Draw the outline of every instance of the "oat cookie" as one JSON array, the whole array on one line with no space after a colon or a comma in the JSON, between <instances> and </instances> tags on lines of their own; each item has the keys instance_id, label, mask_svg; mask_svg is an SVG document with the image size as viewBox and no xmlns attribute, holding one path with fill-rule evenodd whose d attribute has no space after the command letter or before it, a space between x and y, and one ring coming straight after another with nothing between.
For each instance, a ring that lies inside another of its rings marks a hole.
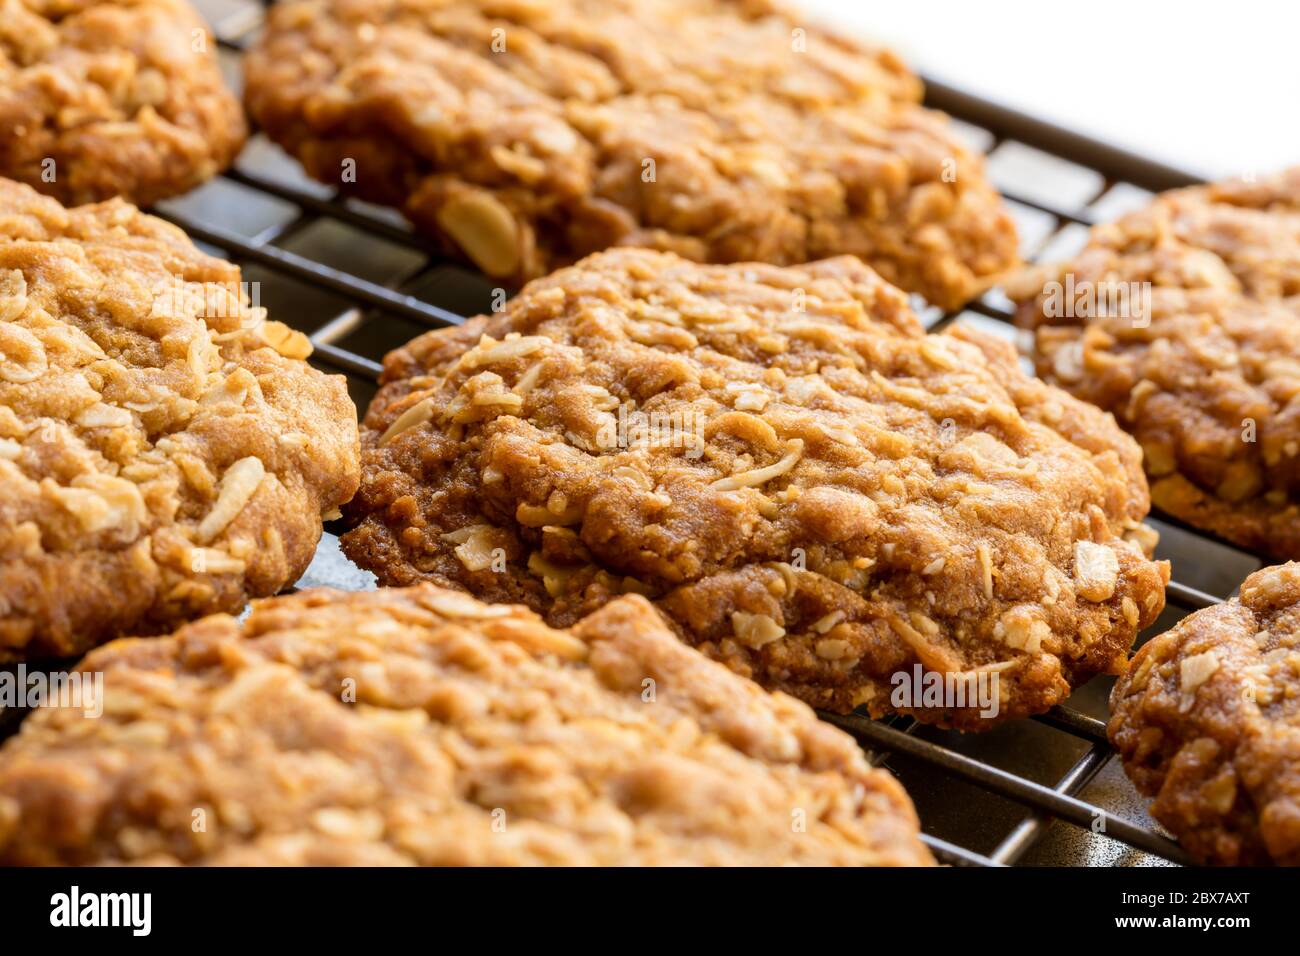
<instances>
[{"instance_id":1,"label":"oat cookie","mask_svg":"<svg viewBox=\"0 0 1300 956\"><path fill-rule=\"evenodd\" d=\"M839 254L859 254L890 280L947 308L967 301L1017 260L1013 223L983 176L981 158L963 147L941 115L919 107L920 83L889 53L825 33L768 0L574 0L502 3L468 0L294 0L272 9L265 38L246 58L246 102L255 120L318 178L369 200L401 207L412 220L491 276L510 282L531 278L613 244L667 249L700 261L796 263Z\"/></svg>"},{"instance_id":2,"label":"oat cookie","mask_svg":"<svg viewBox=\"0 0 1300 956\"><path fill-rule=\"evenodd\" d=\"M1292 563L1255 572L1243 583L1240 599L1199 611L1140 649L1112 693L1109 733L1131 779L1142 793L1156 798L1150 811L1194 855L1205 863L1231 865L1300 865L1300 564Z\"/></svg>"},{"instance_id":3,"label":"oat cookie","mask_svg":"<svg viewBox=\"0 0 1300 956\"><path fill-rule=\"evenodd\" d=\"M1147 498L1138 447L1103 413L1021 373L1011 347L974 334L926 336L904 296L851 256L790 269L764 265L702 266L663 252L611 250L531 284L499 314L422 336L387 357L382 386L363 425L363 486L348 512L345 552L390 585L426 581L462 587L488 600L526 604L563 627L628 590L647 595L687 641L758 681L831 710L907 711L925 720L971 729L1049 708L1094 673L1120 670L1136 633L1160 612L1168 569L1143 555ZM917 666L965 680L998 675L999 711L892 702L893 676Z\"/></svg>"},{"instance_id":4,"label":"oat cookie","mask_svg":"<svg viewBox=\"0 0 1300 956\"><path fill-rule=\"evenodd\" d=\"M464 594L428 586L364 593L318 590L257 602L245 623L220 614L186 626L169 638L117 641L90 654L81 668L104 673L105 711L96 721L73 709L41 708L0 751L0 864L202 863L206 864L639 865L929 865L910 800L888 771L872 769L855 742L785 695L769 694L679 643L643 598L622 597L569 631L551 629L525 608L482 605Z\"/></svg>"},{"instance_id":5,"label":"oat cookie","mask_svg":"<svg viewBox=\"0 0 1300 956\"><path fill-rule=\"evenodd\" d=\"M1236 182L1171 192L1114 224L1096 228L1086 249L1071 261L1026 273L1010 285L1021 324L1035 330L1039 373L1113 414L1143 445L1153 502L1166 512L1238 544L1281 557L1300 557L1300 172L1299 168L1253 183ZM1062 290L1075 292L1068 310Z\"/></svg>"},{"instance_id":6,"label":"oat cookie","mask_svg":"<svg viewBox=\"0 0 1300 956\"><path fill-rule=\"evenodd\" d=\"M145 205L194 187L228 166L244 141L247 128L237 98L224 86L215 55L215 41L186 0L0 0L0 174L25 182L71 205L119 197Z\"/></svg>"},{"instance_id":7,"label":"oat cookie","mask_svg":"<svg viewBox=\"0 0 1300 956\"><path fill-rule=\"evenodd\" d=\"M243 301L238 267L203 254L177 229L120 201L68 209L20 184L0 179L0 660L76 654L116 634L154 632L203 613L240 608L249 596L270 594L297 579L312 557L324 513L333 512L354 493L359 477L357 425L342 376L325 376L305 364L309 342Z\"/></svg>"}]
</instances>

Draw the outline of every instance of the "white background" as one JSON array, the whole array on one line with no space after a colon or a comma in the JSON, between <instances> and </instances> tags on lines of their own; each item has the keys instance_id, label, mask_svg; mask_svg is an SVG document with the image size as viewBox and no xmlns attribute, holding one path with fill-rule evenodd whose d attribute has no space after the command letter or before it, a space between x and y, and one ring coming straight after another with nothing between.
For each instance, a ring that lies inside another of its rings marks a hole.
<instances>
[{"instance_id":1,"label":"white background","mask_svg":"<svg viewBox=\"0 0 1300 956\"><path fill-rule=\"evenodd\" d=\"M796 0L814 19L838 29L888 42L917 70L972 93L1203 177L1220 177L1243 172L1262 173L1300 163L1300 0L1229 0L1225 2L1158 0L967 0Z\"/></svg>"}]
</instances>

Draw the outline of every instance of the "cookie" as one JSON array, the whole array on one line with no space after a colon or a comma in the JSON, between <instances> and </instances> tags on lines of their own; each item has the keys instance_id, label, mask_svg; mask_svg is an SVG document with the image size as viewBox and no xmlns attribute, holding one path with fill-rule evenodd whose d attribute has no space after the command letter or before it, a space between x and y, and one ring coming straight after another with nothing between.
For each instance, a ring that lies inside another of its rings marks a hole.
<instances>
[{"instance_id":1,"label":"cookie","mask_svg":"<svg viewBox=\"0 0 1300 956\"><path fill-rule=\"evenodd\" d=\"M258 124L316 177L364 199L400 207L413 222L494 279L515 284L614 244L665 249L699 261L793 264L840 254L859 254L890 280L946 308L968 301L1017 260L1013 221L983 177L981 158L962 145L943 116L919 107L920 84L890 53L821 31L767 0L580 0L512 4L435 0L295 0L272 8L264 37L246 58L246 104Z\"/></svg>"},{"instance_id":2,"label":"cookie","mask_svg":"<svg viewBox=\"0 0 1300 956\"><path fill-rule=\"evenodd\" d=\"M1300 172L1300 168L1253 183L1234 182L1161 194L1149 207L1094 230L1086 248L1071 261L1028 272L1010 284L1020 324L1034 330L1039 374L1112 413L1143 445L1154 504L1167 513L1244 547L1283 558L1300 557Z\"/></svg>"},{"instance_id":3,"label":"cookie","mask_svg":"<svg viewBox=\"0 0 1300 956\"><path fill-rule=\"evenodd\" d=\"M871 768L854 741L787 696L767 693L679 643L643 598L622 597L569 631L550 629L525 608L482 605L465 595L427 586L364 593L318 590L258 602L245 622L217 614L160 639L117 641L90 654L80 669L103 674L104 715L89 720L75 709L42 707L0 751L0 864L539 865L930 865L910 800L889 772Z\"/></svg>"},{"instance_id":4,"label":"cookie","mask_svg":"<svg viewBox=\"0 0 1300 956\"><path fill-rule=\"evenodd\" d=\"M324 376L302 361L311 350L307 339L250 307L238 267L202 253L177 229L120 201L68 209L20 184L0 179L0 660L74 655L118 634L157 632L204 613L241 608L249 596L268 595L295 581L310 561L322 530L322 518L351 497L359 479L357 415L341 376Z\"/></svg>"},{"instance_id":5,"label":"cookie","mask_svg":"<svg viewBox=\"0 0 1300 956\"><path fill-rule=\"evenodd\" d=\"M1150 811L1196 857L1205 863L1225 865L1300 865L1300 564L1291 563L1258 571L1243 583L1239 599L1199 611L1142 647L1112 693L1109 736L1123 760L1126 771L1141 793L1155 798Z\"/></svg>"},{"instance_id":6,"label":"cookie","mask_svg":"<svg viewBox=\"0 0 1300 956\"><path fill-rule=\"evenodd\" d=\"M224 85L215 54L215 42L194 10L183 0L0 0L0 175L24 182L71 205L120 197L144 205L189 190L228 166L245 140L246 124L238 100Z\"/></svg>"},{"instance_id":7,"label":"cookie","mask_svg":"<svg viewBox=\"0 0 1300 956\"><path fill-rule=\"evenodd\" d=\"M381 387L363 422L363 486L346 513L345 553L390 585L427 581L466 589L489 601L527 604L555 626L567 626L626 591L647 595L686 641L745 675L830 711L908 712L923 720L972 730L1049 708L1094 674L1121 670L1135 635L1161 611L1168 566L1148 560L1147 500L1138 447L1102 412L1023 374L1010 346L972 333L927 336L901 293L851 256L791 269L765 265L705 266L665 253L628 249L604 252L528 286L502 312L422 336L386 357ZM941 675L948 693L933 699L925 674Z\"/></svg>"}]
</instances>

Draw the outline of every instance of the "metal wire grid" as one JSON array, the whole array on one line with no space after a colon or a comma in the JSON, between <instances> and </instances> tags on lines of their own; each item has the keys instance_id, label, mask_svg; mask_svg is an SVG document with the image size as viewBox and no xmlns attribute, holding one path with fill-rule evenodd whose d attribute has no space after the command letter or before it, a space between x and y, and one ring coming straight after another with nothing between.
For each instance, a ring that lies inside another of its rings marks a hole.
<instances>
[{"instance_id":1,"label":"metal wire grid","mask_svg":"<svg viewBox=\"0 0 1300 956\"><path fill-rule=\"evenodd\" d=\"M991 851L983 853L939 836L922 836L940 860L954 865L999 866L1016 862L1042 837L1050 821L1060 820L1089 832L1103 819L1105 836L1170 863L1184 864L1191 861L1176 843L1152 828L1118 817L1078 795L1114 754L1107 742L1104 721L1067 706L1032 719L1058 733L1083 741L1088 749L1050 786L917 735L921 726L910 718L869 719L860 715L822 714L823 718L855 736L875 762L903 756L1030 811ZM338 343L378 311L435 329L464 322L463 316L387 285L374 282L276 245L321 216L424 255L426 270L441 258L435 246L380 212L313 189L248 171L230 170L224 179L294 206L293 219L250 238L172 209L155 210L199 241L221 249L236 262L256 264L282 276L329 291L347 300L357 310L347 322L332 321L311 333L315 362L346 373L352 382L376 382L382 367L377 361ZM926 102L992 135L992 147L1011 140L1088 167L1105 176L1107 188L1122 182L1156 190L1192 182L1189 176L1017 114L931 81ZM1066 224L1092 226L1095 218L1087 212L1003 187L1008 199L1052 217L1056 228ZM253 15L229 16L217 26L218 42L227 52L240 53L261 24L256 6ZM1219 598L1176 579L1168 589L1169 603L1189 612L1217 603ZM965 311L1004 323L1012 319L1005 302L992 295L968 305ZM0 738L15 730L22 714L0 711ZM937 329L959 318L961 311L935 317L930 326ZM293 324L295 317L278 314L277 319Z\"/></svg>"}]
</instances>

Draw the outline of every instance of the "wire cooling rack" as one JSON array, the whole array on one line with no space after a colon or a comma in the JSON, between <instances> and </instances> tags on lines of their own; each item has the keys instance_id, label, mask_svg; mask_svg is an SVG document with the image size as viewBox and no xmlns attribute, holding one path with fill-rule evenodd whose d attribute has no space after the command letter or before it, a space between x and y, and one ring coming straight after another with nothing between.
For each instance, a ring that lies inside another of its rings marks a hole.
<instances>
[{"instance_id":1,"label":"wire cooling rack","mask_svg":"<svg viewBox=\"0 0 1300 956\"><path fill-rule=\"evenodd\" d=\"M392 212L338 197L332 189L308 179L296 163L257 134L231 171L184 197L162 203L153 211L175 223L212 252L239 262L273 317L310 335L317 367L346 374L353 399L362 411L373 397L383 354L429 328L445 327L490 309L493 283L445 259ZM1142 801L1121 774L1104 732L1111 679L1099 678L1074 693L1068 706L985 733L964 735L918 724L909 718L821 715L859 740L874 762L887 767L903 781L919 810L926 841L940 860L955 865L994 866L1012 864L1163 865L1189 863L1185 853L1148 818ZM935 82L928 82L927 103L951 114L958 130L974 147L989 154L988 173L1005 196L1022 235L1022 252L1029 260L1065 257L1080 246L1090 226L1147 202L1152 192L1195 182L1192 176L1013 112ZM1166 611L1144 638L1168 628L1185 614L1226 599L1263 558L1222 544L1163 515L1152 519L1162 536L1159 555L1175 562ZM197 0L218 38L223 67L232 86L240 86L240 54L260 28L264 4L258 0ZM944 313L917 302L921 316L932 330L960 320L1016 341L1009 302L996 290L958 312ZM308 580L364 587L366 576L349 567L341 572L309 573ZM318 560L337 568L345 563L327 532ZM14 731L22 715L0 710L0 738Z\"/></svg>"}]
</instances>

